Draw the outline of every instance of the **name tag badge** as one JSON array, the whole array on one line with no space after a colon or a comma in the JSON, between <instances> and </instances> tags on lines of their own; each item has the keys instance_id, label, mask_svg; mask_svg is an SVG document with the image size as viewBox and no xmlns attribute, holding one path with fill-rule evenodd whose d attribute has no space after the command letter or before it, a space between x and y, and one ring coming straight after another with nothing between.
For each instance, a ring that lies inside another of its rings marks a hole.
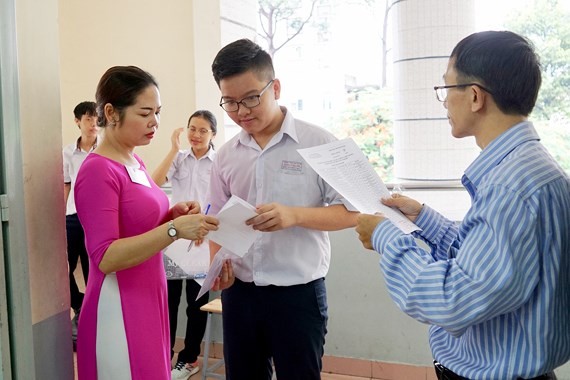
<instances>
[{"instance_id":1,"label":"name tag badge","mask_svg":"<svg viewBox=\"0 0 570 380\"><path fill-rule=\"evenodd\" d=\"M281 167L281 172L285 173L286 174L303 174L303 163L298 161L296 161L282 160Z\"/></svg>"},{"instance_id":2,"label":"name tag badge","mask_svg":"<svg viewBox=\"0 0 570 380\"><path fill-rule=\"evenodd\" d=\"M127 171L132 182L135 183L143 185L147 187L151 188L150 182L149 181L146 175L143 171L138 168L128 167L130 166L125 165L125 167Z\"/></svg>"}]
</instances>

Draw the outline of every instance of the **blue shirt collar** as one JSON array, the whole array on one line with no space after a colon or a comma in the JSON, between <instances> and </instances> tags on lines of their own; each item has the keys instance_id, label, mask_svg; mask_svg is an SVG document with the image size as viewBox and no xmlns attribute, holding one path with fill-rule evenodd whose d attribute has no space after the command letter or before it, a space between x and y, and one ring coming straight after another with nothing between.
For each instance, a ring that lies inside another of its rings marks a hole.
<instances>
[{"instance_id":1,"label":"blue shirt collar","mask_svg":"<svg viewBox=\"0 0 570 380\"><path fill-rule=\"evenodd\" d=\"M470 193L475 191L485 175L495 167L518 146L526 142L533 140L539 141L540 139L532 123L527 121L516 124L496 138L488 145L465 171L461 181Z\"/></svg>"}]
</instances>

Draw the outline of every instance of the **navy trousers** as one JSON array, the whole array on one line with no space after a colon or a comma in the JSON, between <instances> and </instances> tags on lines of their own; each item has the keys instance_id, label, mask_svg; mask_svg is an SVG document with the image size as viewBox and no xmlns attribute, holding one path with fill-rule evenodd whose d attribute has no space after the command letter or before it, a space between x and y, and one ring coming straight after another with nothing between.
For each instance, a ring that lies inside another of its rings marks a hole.
<instances>
[{"instance_id":1,"label":"navy trousers","mask_svg":"<svg viewBox=\"0 0 570 380\"><path fill-rule=\"evenodd\" d=\"M67 254L68 258L71 307L75 310L79 310L82 305L84 294L80 292L74 275L74 272L77 266L79 260L81 260L81 267L85 283L87 283L89 270L89 260L85 245L85 238L84 231L77 215L78 214L66 215Z\"/></svg>"},{"instance_id":2,"label":"navy trousers","mask_svg":"<svg viewBox=\"0 0 570 380\"><path fill-rule=\"evenodd\" d=\"M320 379L327 323L328 319L325 280L322 278L306 284L290 286L257 286L252 283L245 283L236 279L234 285L222 292L224 356L227 380L255 380L272 379L272 361L275 368L277 379L296 380L311 380Z\"/></svg>"},{"instance_id":3,"label":"navy trousers","mask_svg":"<svg viewBox=\"0 0 570 380\"><path fill-rule=\"evenodd\" d=\"M209 299L209 293L207 292L197 300L196 299L201 287L197 282L192 279L186 280L167 280L170 330L171 358L173 357L173 348L176 336L178 311L182 292L183 282L185 282L185 290L187 306L186 311L186 325L184 343L183 349L179 352L177 360L186 363L194 363L197 359L200 353L201 344L205 331L207 320L207 313L200 310L200 307L206 304Z\"/></svg>"}]
</instances>

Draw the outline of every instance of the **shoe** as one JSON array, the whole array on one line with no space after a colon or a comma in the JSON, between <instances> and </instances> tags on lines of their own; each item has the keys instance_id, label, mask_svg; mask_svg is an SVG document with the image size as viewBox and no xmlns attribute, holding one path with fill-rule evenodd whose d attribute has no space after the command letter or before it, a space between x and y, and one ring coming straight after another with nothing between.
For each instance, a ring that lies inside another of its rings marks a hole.
<instances>
[{"instance_id":1,"label":"shoe","mask_svg":"<svg viewBox=\"0 0 570 380\"><path fill-rule=\"evenodd\" d=\"M197 362L191 363L186 363L178 361L175 366L171 373L171 380L187 380L191 376L199 372L200 368L197 364Z\"/></svg>"}]
</instances>

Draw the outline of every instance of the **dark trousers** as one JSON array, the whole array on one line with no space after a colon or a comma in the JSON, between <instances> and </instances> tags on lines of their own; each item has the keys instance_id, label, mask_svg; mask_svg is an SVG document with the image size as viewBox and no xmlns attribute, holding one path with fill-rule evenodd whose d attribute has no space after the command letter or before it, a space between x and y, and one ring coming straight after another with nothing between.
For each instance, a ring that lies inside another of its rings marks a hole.
<instances>
[{"instance_id":1,"label":"dark trousers","mask_svg":"<svg viewBox=\"0 0 570 380\"><path fill-rule=\"evenodd\" d=\"M197 359L200 353L202 340L204 335L207 321L207 313L200 310L200 307L206 304L209 299L209 293L207 292L197 300L196 299L201 287L197 282L192 279L186 280L167 280L168 292L168 302L170 329L171 359L174 353L173 349L176 337L178 310L182 292L183 282L185 282L185 289L187 305L186 312L187 317L184 344L183 349L179 352L177 361L181 361L185 363L194 363Z\"/></svg>"},{"instance_id":2,"label":"dark trousers","mask_svg":"<svg viewBox=\"0 0 570 380\"><path fill-rule=\"evenodd\" d=\"M322 277L307 284L290 286L257 286L252 283L245 283L236 279L234 285L222 292L224 357L227 380L259 380L270 379L273 371L271 363L275 366L277 379L294 380L298 379L309 380L320 379L327 323L328 318L325 282Z\"/></svg>"},{"instance_id":3,"label":"dark trousers","mask_svg":"<svg viewBox=\"0 0 570 380\"><path fill-rule=\"evenodd\" d=\"M435 360L434 361L434 366L436 374L438 380L470 380L466 378L458 375L453 372L449 369L445 367ZM557 378L553 371L549 373L545 374L535 377L529 379L525 379L519 378L519 380L556 380Z\"/></svg>"},{"instance_id":4,"label":"dark trousers","mask_svg":"<svg viewBox=\"0 0 570 380\"><path fill-rule=\"evenodd\" d=\"M66 215L67 254L68 256L71 309L79 310L82 305L84 294L80 292L74 275L74 272L77 266L79 260L81 260L81 267L85 283L87 283L89 270L89 260L85 244L85 237L83 228L79 221L77 214Z\"/></svg>"}]
</instances>

